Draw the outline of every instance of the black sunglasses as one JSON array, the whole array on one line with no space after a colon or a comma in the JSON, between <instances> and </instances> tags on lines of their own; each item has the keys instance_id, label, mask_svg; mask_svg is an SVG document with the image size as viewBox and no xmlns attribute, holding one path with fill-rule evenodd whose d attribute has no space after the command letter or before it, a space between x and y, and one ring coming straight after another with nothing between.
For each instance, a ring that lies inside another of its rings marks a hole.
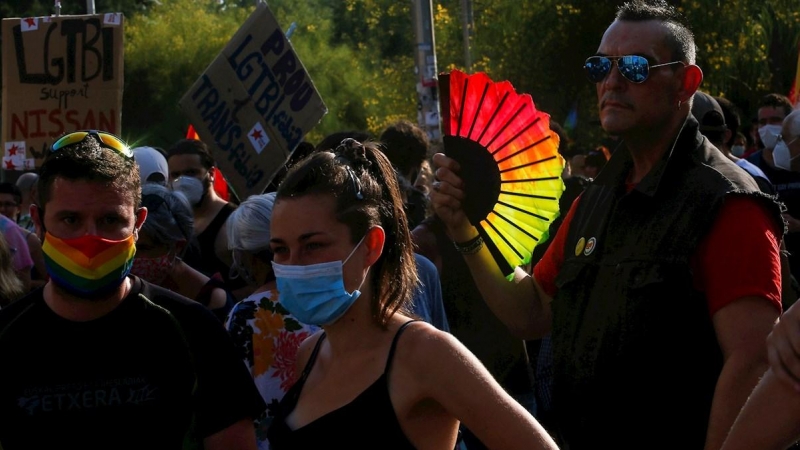
<instances>
[{"instance_id":1,"label":"black sunglasses","mask_svg":"<svg viewBox=\"0 0 800 450\"><path fill-rule=\"evenodd\" d=\"M616 62L617 67L623 77L630 82L638 84L645 82L649 75L651 69L668 66L676 64L685 64L681 61L674 61L666 63L654 65L650 65L648 61L645 57L637 55L627 55L623 56L592 56L587 59L584 65L588 79L592 82L597 83L602 81L607 77L611 70L613 63Z\"/></svg>"}]
</instances>

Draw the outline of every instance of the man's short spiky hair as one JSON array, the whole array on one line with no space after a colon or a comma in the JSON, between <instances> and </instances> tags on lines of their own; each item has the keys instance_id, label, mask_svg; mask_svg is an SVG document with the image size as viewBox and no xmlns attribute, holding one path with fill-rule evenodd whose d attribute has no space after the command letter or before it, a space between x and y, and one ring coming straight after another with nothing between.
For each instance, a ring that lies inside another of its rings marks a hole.
<instances>
[{"instance_id":1,"label":"man's short spiky hair","mask_svg":"<svg viewBox=\"0 0 800 450\"><path fill-rule=\"evenodd\" d=\"M693 32L687 27L685 17L674 7L668 4L663 0L632 0L618 7L616 17L620 21L659 21L665 23L669 30L667 45L671 48L674 60L680 60L694 65L696 58L696 46Z\"/></svg>"},{"instance_id":2,"label":"man's short spiky hair","mask_svg":"<svg viewBox=\"0 0 800 450\"><path fill-rule=\"evenodd\" d=\"M211 170L211 168L217 166L208 146L203 142L199 140L186 138L187 139L181 139L172 145L167 152L166 159L169 160L172 156L189 154L187 155L198 155L202 166L207 170Z\"/></svg>"},{"instance_id":3,"label":"man's short spiky hair","mask_svg":"<svg viewBox=\"0 0 800 450\"><path fill-rule=\"evenodd\" d=\"M75 181L86 181L102 183L125 194L136 208L140 206L141 190L138 166L132 158L125 158L117 151L101 146L95 139L87 138L80 142L66 146L55 152L49 152L39 170L39 178L37 186L37 205L43 209L52 196L52 186L57 177Z\"/></svg>"}]
</instances>

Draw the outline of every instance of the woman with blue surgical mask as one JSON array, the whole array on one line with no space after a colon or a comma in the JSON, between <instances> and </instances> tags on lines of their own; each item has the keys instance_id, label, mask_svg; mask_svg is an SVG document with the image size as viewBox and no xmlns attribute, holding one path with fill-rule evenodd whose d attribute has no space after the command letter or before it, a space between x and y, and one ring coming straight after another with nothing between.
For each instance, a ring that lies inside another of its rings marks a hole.
<instances>
[{"instance_id":1,"label":"woman with blue surgical mask","mask_svg":"<svg viewBox=\"0 0 800 450\"><path fill-rule=\"evenodd\" d=\"M410 316L408 308L417 280L410 234L393 168L375 144L346 139L334 150L314 153L292 169L280 185L273 210L270 237L274 273L281 305L300 321L323 327L301 344L296 363L297 381L280 402L268 433L271 449L318 448L380 448L384 449L455 448L460 420L489 448L520 449L556 448L553 441L536 420L501 388L475 356L454 337Z\"/></svg>"}]
</instances>

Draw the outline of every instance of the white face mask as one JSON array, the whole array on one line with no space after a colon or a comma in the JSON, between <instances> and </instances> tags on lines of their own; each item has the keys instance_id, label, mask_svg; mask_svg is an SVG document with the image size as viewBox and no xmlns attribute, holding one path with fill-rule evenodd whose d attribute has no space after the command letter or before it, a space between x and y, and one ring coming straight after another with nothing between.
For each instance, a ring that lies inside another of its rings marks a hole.
<instances>
[{"instance_id":1,"label":"white face mask","mask_svg":"<svg viewBox=\"0 0 800 450\"><path fill-rule=\"evenodd\" d=\"M765 125L758 130L761 141L766 149L774 149L778 140L778 137L781 133L782 129L782 125Z\"/></svg>"},{"instance_id":2,"label":"white face mask","mask_svg":"<svg viewBox=\"0 0 800 450\"><path fill-rule=\"evenodd\" d=\"M204 190L203 182L196 178L188 176L181 176L174 180L171 186L173 191L182 192L189 202L191 206L196 207L203 200Z\"/></svg>"},{"instance_id":3,"label":"white face mask","mask_svg":"<svg viewBox=\"0 0 800 450\"><path fill-rule=\"evenodd\" d=\"M787 171L791 171L791 161L795 159L799 155L792 157L788 146L798 139L796 138L787 143L782 140L778 141L774 149L773 154L773 158L775 166L779 168Z\"/></svg>"},{"instance_id":4,"label":"white face mask","mask_svg":"<svg viewBox=\"0 0 800 450\"><path fill-rule=\"evenodd\" d=\"M745 151L745 146L741 145L735 145L731 147L731 152L734 156L738 157L742 157Z\"/></svg>"}]
</instances>

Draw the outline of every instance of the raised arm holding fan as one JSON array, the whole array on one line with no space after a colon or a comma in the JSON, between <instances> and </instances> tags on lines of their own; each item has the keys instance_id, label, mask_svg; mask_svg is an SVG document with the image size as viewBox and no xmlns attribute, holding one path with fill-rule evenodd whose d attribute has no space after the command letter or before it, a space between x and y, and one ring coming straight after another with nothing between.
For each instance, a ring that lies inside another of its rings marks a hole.
<instances>
[{"instance_id":1,"label":"raised arm holding fan","mask_svg":"<svg viewBox=\"0 0 800 450\"><path fill-rule=\"evenodd\" d=\"M662 448L719 448L738 411L766 365L764 341L780 311L780 265L778 249L783 232L779 206L760 192L752 179L699 135L697 122L690 114L691 100L703 77L695 61L695 39L676 10L662 1L631 1L619 7L616 19L606 30L596 54L588 58L583 68L596 87L601 124L606 132L620 137L623 142L594 181L572 207L532 278L518 268L511 283L487 246L468 249L464 257L487 304L509 328L523 338L538 338L552 329L555 371L553 389L554 420L550 431L571 448L638 447L654 441ZM482 234L470 221L471 189L466 163L440 153L434 156L439 181L431 195L434 206L458 246L463 248ZM664 405L681 405L681 424L665 430L675 418ZM738 235L736 249L728 244ZM742 265L741 254L749 255Z\"/></svg>"}]
</instances>

